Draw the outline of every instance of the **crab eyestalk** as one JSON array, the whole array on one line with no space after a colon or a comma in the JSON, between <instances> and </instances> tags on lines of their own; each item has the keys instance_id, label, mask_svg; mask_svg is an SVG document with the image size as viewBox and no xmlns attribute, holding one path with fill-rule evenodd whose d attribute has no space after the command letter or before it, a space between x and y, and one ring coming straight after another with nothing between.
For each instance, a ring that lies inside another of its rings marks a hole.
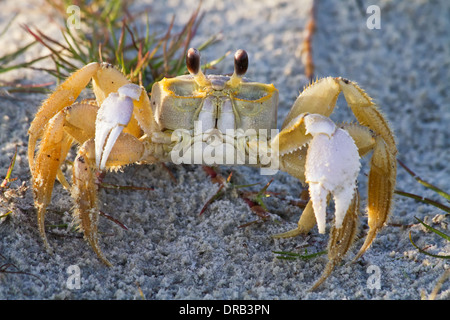
<instances>
[{"instance_id":1,"label":"crab eyestalk","mask_svg":"<svg viewBox=\"0 0 450 320\"><path fill-rule=\"evenodd\" d=\"M234 72L229 81L229 85L232 87L237 87L241 82L243 77L247 71L249 63L248 59L248 55L246 51L241 49L237 50L234 56Z\"/></svg>"},{"instance_id":2,"label":"crab eyestalk","mask_svg":"<svg viewBox=\"0 0 450 320\"><path fill-rule=\"evenodd\" d=\"M201 69L200 60L200 52L195 48L190 48L187 53L186 56L186 65L188 70L190 74L194 76L194 79L196 83L200 86L205 86L209 84L209 82L206 78Z\"/></svg>"},{"instance_id":3,"label":"crab eyestalk","mask_svg":"<svg viewBox=\"0 0 450 320\"><path fill-rule=\"evenodd\" d=\"M234 74L239 77L242 77L247 71L249 62L247 52L244 50L240 49L235 53L234 60Z\"/></svg>"}]
</instances>

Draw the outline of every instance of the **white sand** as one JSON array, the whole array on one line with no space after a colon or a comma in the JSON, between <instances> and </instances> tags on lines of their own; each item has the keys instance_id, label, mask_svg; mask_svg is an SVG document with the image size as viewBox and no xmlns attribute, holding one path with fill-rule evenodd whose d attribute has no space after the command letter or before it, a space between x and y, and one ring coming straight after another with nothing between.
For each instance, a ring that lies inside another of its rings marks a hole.
<instances>
[{"instance_id":1,"label":"white sand","mask_svg":"<svg viewBox=\"0 0 450 320\"><path fill-rule=\"evenodd\" d=\"M0 221L0 265L11 263L8 271L22 271L30 274L0 273L0 299L141 299L139 288L147 299L418 299L429 296L440 277L449 266L448 262L419 253L408 240L410 231L417 244L436 254L449 255L450 243L423 229L413 217L417 217L448 234L449 217L437 208L398 196L394 213L371 247L358 263L340 265L316 292L307 291L319 277L327 261L326 255L306 261L278 260L273 250L314 253L325 249L329 235L319 235L315 227L310 235L284 240L273 240L270 235L294 228L301 210L277 196L266 200L273 220L243 228L238 226L257 219L236 192L230 192L212 204L203 216L198 215L203 205L217 190L201 167L168 165L178 181L173 182L162 166L129 166L122 173L110 174L107 179L111 183L154 187L155 191L101 191L102 209L128 226L128 232L103 217L100 224L101 247L115 267L108 268L101 263L79 234L51 227L47 235L55 253L47 254L38 233L30 186L26 152L28 127L44 94L0 96L0 173L5 174L16 145L18 151L12 188L0 197L0 214L13 210L9 218ZM449 191L449 146L450 100L448 91L450 63L450 4L444 0L429 3L418 1L374 1L381 8L381 29L369 30L366 25L368 3L364 0L360 9L354 2L320 1L317 7L317 27L312 46L317 76L342 76L356 81L379 103L396 132L400 158L419 175L445 190ZM192 44L196 46L214 34L222 33L224 39L203 53L203 61L215 59L229 50L246 49L250 57L248 77L263 82L272 82L280 90L279 123L283 120L296 96L306 82L298 51L309 12L310 1L233 1L229 4L203 0L204 19ZM20 13L9 33L0 39L0 57L32 39L18 23L32 24L49 33L56 32L46 15L51 11L42 5L24 7L12 0L1 2L0 29L15 11ZM184 1L172 0L164 4L150 4L150 21L163 29L176 13L176 28L182 26L196 7ZM52 203L47 210L46 225L71 223L69 193L56 183ZM269 189L289 199L297 199L301 189L300 183L286 174L278 173ZM232 171L235 184L262 182L262 186L272 177L259 175L258 170L241 167L231 168L224 167L220 170L225 177ZM402 168L398 169L398 189L437 199L436 195L417 183ZM21 70L0 75L2 81L20 80L25 83L41 83L52 80L47 74ZM74 265L79 267L81 279L80 290L67 287L68 268ZM348 263L362 244L367 227L367 218L363 216L358 240L345 259ZM345 120L350 114L343 99L339 99L334 119ZM217 73L233 71L231 55L217 67ZM450 299L450 287L447 279L435 299ZM379 271L380 289L370 287L374 269ZM22 58L27 60L44 52L38 45ZM330 210L328 222L329 228L333 214ZM363 205L365 187L362 174Z\"/></svg>"}]
</instances>

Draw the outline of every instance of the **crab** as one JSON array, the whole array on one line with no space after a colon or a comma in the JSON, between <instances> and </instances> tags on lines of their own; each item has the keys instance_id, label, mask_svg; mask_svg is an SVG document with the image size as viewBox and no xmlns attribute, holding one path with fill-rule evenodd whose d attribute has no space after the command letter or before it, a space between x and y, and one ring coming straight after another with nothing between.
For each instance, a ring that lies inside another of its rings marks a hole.
<instances>
[{"instance_id":1,"label":"crab","mask_svg":"<svg viewBox=\"0 0 450 320\"><path fill-rule=\"evenodd\" d=\"M152 164L162 162L229 165L247 165L260 167L263 174L272 174L281 169L309 186L310 199L299 219L297 228L274 236L278 238L292 237L310 232L317 223L319 233L326 233L326 207L333 198L335 210L335 220L330 232L328 248L328 262L321 276L311 288L316 289L329 275L346 254L355 239L360 209L357 179L360 169L360 158L371 153L367 207L369 231L361 248L355 257L355 261L367 250L386 221L392 209L394 188L396 179L396 145L394 135L385 117L372 100L356 83L340 77L325 77L307 86L294 103L281 127L277 131L278 90L271 84L252 82L245 77L248 66L248 54L243 50L238 50L234 57L234 72L230 75L207 75L202 72L199 50L192 48L187 51L186 64L189 74L172 78L165 78L152 86L151 99L143 87L132 83L117 69L106 63L91 63L78 70L57 88L42 104L29 128L28 156L39 231L47 251L52 252L45 233L45 215L56 179L70 191L74 203L73 216L85 238L99 258L108 266L112 265L100 248L98 232L99 207L98 200L98 178L104 171L135 163ZM335 124L329 117L342 91L358 123ZM66 180L61 167L74 143L79 146L73 165L72 185ZM76 101L81 92L91 81L95 99Z\"/></svg>"}]
</instances>

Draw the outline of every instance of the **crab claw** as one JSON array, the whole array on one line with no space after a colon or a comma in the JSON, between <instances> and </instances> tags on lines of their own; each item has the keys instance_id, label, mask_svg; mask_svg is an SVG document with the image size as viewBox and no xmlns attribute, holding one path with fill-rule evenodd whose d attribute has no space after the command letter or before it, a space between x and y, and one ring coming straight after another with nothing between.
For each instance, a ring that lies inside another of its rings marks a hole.
<instances>
[{"instance_id":1,"label":"crab claw","mask_svg":"<svg viewBox=\"0 0 450 320\"><path fill-rule=\"evenodd\" d=\"M95 151L96 167L101 170L105 168L108 157L118 137L130 120L133 112L133 100L139 101L142 89L138 85L132 84L126 84L118 89L118 93L111 93L103 102L98 112L96 120L95 143Z\"/></svg>"},{"instance_id":2,"label":"crab claw","mask_svg":"<svg viewBox=\"0 0 450 320\"><path fill-rule=\"evenodd\" d=\"M356 188L356 181L360 168L359 155L358 150L351 136L344 130L339 128L328 118L318 114L309 114L304 117L306 133L313 136L308 149L306 159L306 169L305 173L306 181L309 185L309 191L318 227L320 234L325 232L325 221L328 194L332 193L335 204L335 227L340 229L345 216L354 196Z\"/></svg>"}]
</instances>

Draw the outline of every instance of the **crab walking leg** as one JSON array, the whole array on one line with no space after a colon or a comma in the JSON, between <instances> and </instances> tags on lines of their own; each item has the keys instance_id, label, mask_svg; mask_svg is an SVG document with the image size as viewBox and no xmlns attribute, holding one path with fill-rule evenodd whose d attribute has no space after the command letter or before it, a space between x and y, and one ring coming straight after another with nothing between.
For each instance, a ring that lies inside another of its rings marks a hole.
<instances>
[{"instance_id":1,"label":"crab walking leg","mask_svg":"<svg viewBox=\"0 0 450 320\"><path fill-rule=\"evenodd\" d=\"M378 135L382 137L391 153L395 156L397 153L395 138L392 129L384 116L380 110L368 95L355 83L345 79L339 78L334 79L338 82L343 93L347 103L351 109L359 123L371 129Z\"/></svg>"},{"instance_id":2,"label":"crab walking leg","mask_svg":"<svg viewBox=\"0 0 450 320\"><path fill-rule=\"evenodd\" d=\"M89 242L94 251L97 255L106 265L111 266L111 264L102 253L98 243L98 204L97 193L98 193L93 170L91 170L92 165L86 154L85 146L83 145L80 149L74 162L73 171L73 176L72 197L75 203L74 212L75 221L84 235L85 240Z\"/></svg>"},{"instance_id":3,"label":"crab walking leg","mask_svg":"<svg viewBox=\"0 0 450 320\"><path fill-rule=\"evenodd\" d=\"M88 100L84 100L67 107L61 111L65 114L64 131L71 137L70 142L64 146L67 150L63 149L62 154L66 155L68 152L74 141L80 145L94 136L95 130L94 124L98 109L98 107L94 101ZM58 181L62 184L65 189L69 190L70 186L60 168L58 168L57 177Z\"/></svg>"},{"instance_id":4,"label":"crab walking leg","mask_svg":"<svg viewBox=\"0 0 450 320\"><path fill-rule=\"evenodd\" d=\"M305 169L307 149L305 146L311 141L312 136L306 134L305 117L309 114L305 113L302 113L283 125L283 129L271 142L271 146L278 150L280 154L280 169L303 182L306 180L305 175ZM316 219L313 207L313 202L309 200L300 217L297 228L290 230L286 232L273 235L272 238L285 238L294 237L308 232L316 225ZM297 106L297 111L299 111L300 103Z\"/></svg>"},{"instance_id":5,"label":"crab walking leg","mask_svg":"<svg viewBox=\"0 0 450 320\"><path fill-rule=\"evenodd\" d=\"M35 160L35 169L32 173L32 179L34 195L34 202L38 212L37 217L39 229L42 238L47 249L51 252L45 233L45 214L47 206L50 202L55 179L59 168L66 155L71 143L70 137L64 132L63 127L65 119L64 114L61 112L51 118L46 127L43 140L41 144Z\"/></svg>"},{"instance_id":6,"label":"crab walking leg","mask_svg":"<svg viewBox=\"0 0 450 320\"><path fill-rule=\"evenodd\" d=\"M97 114L99 108L94 102L85 100L74 104L64 109L65 116L65 120L64 129L69 135L73 137L76 142L81 145L86 141L94 137L95 133L95 121Z\"/></svg>"},{"instance_id":7,"label":"crab walking leg","mask_svg":"<svg viewBox=\"0 0 450 320\"><path fill-rule=\"evenodd\" d=\"M327 77L319 80L305 88L295 101L282 126L282 130L286 127L288 123L298 116L303 113L315 113L323 115L327 117L333 112L336 102L341 90L338 83L332 77Z\"/></svg>"},{"instance_id":8,"label":"crab walking leg","mask_svg":"<svg viewBox=\"0 0 450 320\"><path fill-rule=\"evenodd\" d=\"M283 155L280 158L280 169L301 181L305 181L305 172L306 152L306 148L301 148ZM308 233L316 224L316 220L313 209L311 200L309 200L300 217L297 228L280 234L273 235L274 238L286 238L298 236L298 235Z\"/></svg>"},{"instance_id":9,"label":"crab walking leg","mask_svg":"<svg viewBox=\"0 0 450 320\"><path fill-rule=\"evenodd\" d=\"M278 143L279 152L282 157L299 149L305 147L312 137L306 134L305 128L303 124L305 114L319 114L327 117L331 115L335 107L337 99L341 91L339 84L334 78L328 77L319 80L305 88L296 100L283 123L280 134L276 136L272 143Z\"/></svg>"},{"instance_id":10,"label":"crab walking leg","mask_svg":"<svg viewBox=\"0 0 450 320\"><path fill-rule=\"evenodd\" d=\"M60 111L47 123L40 146L35 159L35 169L32 174L33 180L33 187L35 198L35 205L38 210L38 223L41 236L47 248L50 249L45 233L45 214L47 206L50 202L55 179L56 177L62 183L65 188L70 189L69 185L61 171L60 167L74 141L81 144L93 137L95 133L95 121L99 107L92 102L84 101L67 107ZM135 162L139 160L142 156L144 148L142 143L136 137L123 132L115 142L115 147L110 152L111 161L107 162L107 166L118 166ZM95 159L93 141L89 143L92 159Z\"/></svg>"},{"instance_id":11,"label":"crab walking leg","mask_svg":"<svg viewBox=\"0 0 450 320\"><path fill-rule=\"evenodd\" d=\"M56 89L56 90L42 105L38 111L35 118L31 124L28 131L29 135L28 150L28 158L30 170L34 171L34 156L37 140L41 138L48 121L61 110L67 106L73 104L81 92L88 84L94 74L100 69L100 63L90 63L76 72L72 75Z\"/></svg>"},{"instance_id":12,"label":"crab walking leg","mask_svg":"<svg viewBox=\"0 0 450 320\"><path fill-rule=\"evenodd\" d=\"M356 256L355 255L354 261L360 258L370 246L379 230L383 227L393 206L393 198L395 186L396 172L396 158L390 151L387 144L381 137L376 137L376 141L371 161L371 169L369 173L368 186L368 217L369 231L364 243Z\"/></svg>"},{"instance_id":13,"label":"crab walking leg","mask_svg":"<svg viewBox=\"0 0 450 320\"><path fill-rule=\"evenodd\" d=\"M328 277L332 272L335 267L342 259L350 248L354 241L357 229L359 209L359 196L358 191L356 191L340 227L333 226L330 236L330 239L328 245L328 262L322 274L321 278L317 280L315 284L310 288L310 292L318 288Z\"/></svg>"},{"instance_id":14,"label":"crab walking leg","mask_svg":"<svg viewBox=\"0 0 450 320\"><path fill-rule=\"evenodd\" d=\"M99 258L107 265L111 267L111 264L102 252L99 245L98 238L98 218L99 214L98 199L98 186L96 182L95 171L95 144L92 139L85 142L80 149L74 162L72 194L75 203L74 210L75 221L83 233L85 238ZM131 134L121 133L115 143L109 155L108 160L105 164L106 167L121 166L140 161L144 153L144 144Z\"/></svg>"},{"instance_id":15,"label":"crab walking leg","mask_svg":"<svg viewBox=\"0 0 450 320\"><path fill-rule=\"evenodd\" d=\"M36 155L35 164L35 169L32 173L35 205L38 209L38 223L41 236L47 248L49 248L45 233L45 214L47 206L50 202L55 179L56 177L66 189L70 189L69 184L61 171L60 167L66 157L68 152L74 141L81 144L94 135L94 123L98 108L97 105L84 101L67 107L57 113L48 123L43 134L43 139Z\"/></svg>"},{"instance_id":16,"label":"crab walking leg","mask_svg":"<svg viewBox=\"0 0 450 320\"><path fill-rule=\"evenodd\" d=\"M377 232L383 227L393 207L393 196L395 187L396 175L396 158L397 150L394 136L390 127L384 116L368 95L354 83L340 78L337 78L346 100L356 117L359 123L371 129L376 135L375 139L374 150L371 161L371 169L369 174L368 201L368 221L370 229L366 239L362 247L356 256L355 260L359 258L369 247L376 236Z\"/></svg>"},{"instance_id":17,"label":"crab walking leg","mask_svg":"<svg viewBox=\"0 0 450 320\"><path fill-rule=\"evenodd\" d=\"M279 152L281 156L291 153L305 146L310 141L311 136L307 135L303 123L304 119L303 115L308 113L315 114L320 114L327 117L333 112L337 99L340 93L340 89L338 84L333 78L330 77L319 80L305 88L296 100L283 123L281 132L275 138L272 143L278 144Z\"/></svg>"},{"instance_id":18,"label":"crab walking leg","mask_svg":"<svg viewBox=\"0 0 450 320\"><path fill-rule=\"evenodd\" d=\"M338 126L341 128L348 132L348 133L352 138L357 146L360 157L363 157L373 150L376 142L373 132L368 128L355 123L345 123Z\"/></svg>"},{"instance_id":19,"label":"crab walking leg","mask_svg":"<svg viewBox=\"0 0 450 320\"><path fill-rule=\"evenodd\" d=\"M297 228L281 233L272 235L273 238L286 238L295 237L301 234L305 234L309 232L316 224L316 220L314 210L312 204L313 204L311 200L309 200L300 217Z\"/></svg>"}]
</instances>

